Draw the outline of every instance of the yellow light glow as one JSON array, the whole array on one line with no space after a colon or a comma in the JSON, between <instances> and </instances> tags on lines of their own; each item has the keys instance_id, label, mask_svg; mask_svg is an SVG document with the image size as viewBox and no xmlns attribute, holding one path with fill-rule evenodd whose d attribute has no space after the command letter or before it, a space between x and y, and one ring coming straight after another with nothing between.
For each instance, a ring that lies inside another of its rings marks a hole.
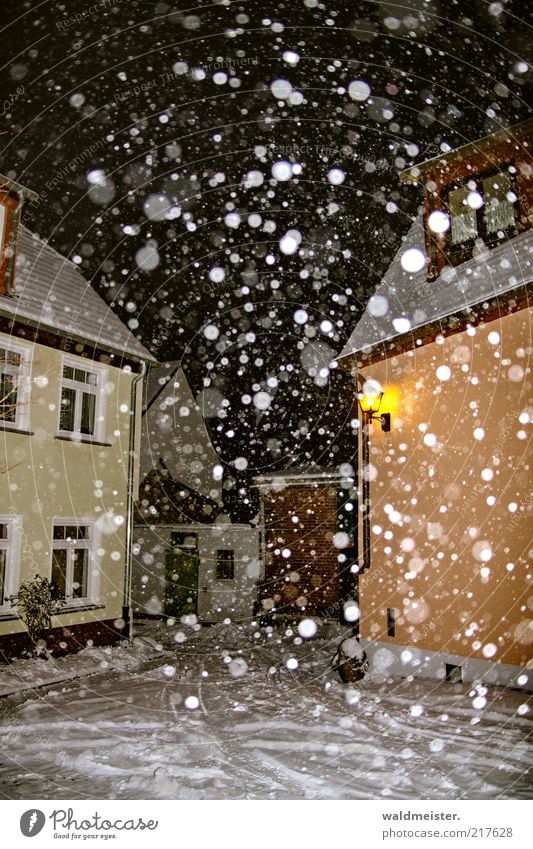
<instances>
[{"instance_id":1,"label":"yellow light glow","mask_svg":"<svg viewBox=\"0 0 533 849\"><path fill-rule=\"evenodd\" d=\"M400 417L401 414L400 391L398 386L388 384L383 387L384 394L380 410L380 414L389 413L393 422Z\"/></svg>"}]
</instances>

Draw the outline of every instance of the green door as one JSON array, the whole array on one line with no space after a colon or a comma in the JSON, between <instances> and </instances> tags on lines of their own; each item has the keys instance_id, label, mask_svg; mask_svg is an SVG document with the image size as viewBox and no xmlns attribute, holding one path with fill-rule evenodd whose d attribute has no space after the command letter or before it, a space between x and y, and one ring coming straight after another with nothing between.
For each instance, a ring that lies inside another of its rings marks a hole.
<instances>
[{"instance_id":1,"label":"green door","mask_svg":"<svg viewBox=\"0 0 533 849\"><path fill-rule=\"evenodd\" d=\"M167 551L165 563L165 615L175 618L179 618L184 615L197 613L198 579L199 556L196 549L189 546L180 548L179 543Z\"/></svg>"}]
</instances>

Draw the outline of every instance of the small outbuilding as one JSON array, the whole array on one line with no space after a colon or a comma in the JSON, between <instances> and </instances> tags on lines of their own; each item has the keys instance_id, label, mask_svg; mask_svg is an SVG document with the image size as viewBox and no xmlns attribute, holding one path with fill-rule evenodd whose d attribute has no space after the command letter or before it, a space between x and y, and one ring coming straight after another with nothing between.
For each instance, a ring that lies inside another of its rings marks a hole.
<instances>
[{"instance_id":1,"label":"small outbuilding","mask_svg":"<svg viewBox=\"0 0 533 849\"><path fill-rule=\"evenodd\" d=\"M167 363L151 371L148 377L144 408L141 447L141 481L135 521L132 591L134 612L138 616L155 616L176 619L195 617L199 622L210 623L224 620L245 621L252 618L257 594L257 582L262 575L259 528L244 524L234 524L224 512L221 498L220 461L212 446L203 418L179 363Z\"/></svg>"}]
</instances>

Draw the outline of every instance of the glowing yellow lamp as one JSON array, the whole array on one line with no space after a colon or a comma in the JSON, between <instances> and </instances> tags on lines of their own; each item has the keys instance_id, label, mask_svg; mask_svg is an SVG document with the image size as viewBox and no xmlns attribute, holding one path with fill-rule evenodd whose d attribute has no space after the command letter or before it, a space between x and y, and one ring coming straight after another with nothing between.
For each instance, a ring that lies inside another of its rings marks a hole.
<instances>
[{"instance_id":1,"label":"glowing yellow lamp","mask_svg":"<svg viewBox=\"0 0 533 849\"><path fill-rule=\"evenodd\" d=\"M369 379L363 383L362 390L358 395L359 403L362 411L366 413L377 413L379 409L383 395L383 389L377 380Z\"/></svg>"},{"instance_id":2,"label":"glowing yellow lamp","mask_svg":"<svg viewBox=\"0 0 533 849\"><path fill-rule=\"evenodd\" d=\"M390 414L386 413L381 416L375 415L378 413L384 393L380 383L373 379L367 379L362 386L362 390L357 396L362 411L370 420L374 418L379 419L384 431L390 431Z\"/></svg>"}]
</instances>

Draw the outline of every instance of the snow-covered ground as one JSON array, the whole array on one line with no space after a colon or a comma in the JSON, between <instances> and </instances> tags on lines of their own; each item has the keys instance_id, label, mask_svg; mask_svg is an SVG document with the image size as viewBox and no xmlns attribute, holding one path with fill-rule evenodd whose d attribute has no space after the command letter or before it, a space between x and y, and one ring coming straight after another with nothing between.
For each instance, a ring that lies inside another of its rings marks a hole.
<instances>
[{"instance_id":1,"label":"snow-covered ground","mask_svg":"<svg viewBox=\"0 0 533 849\"><path fill-rule=\"evenodd\" d=\"M16 799L370 799L515 799L532 797L530 722L525 693L470 685L369 677L357 685L343 685L328 665L339 640L339 626L324 624L317 639L301 641L297 634L226 624L195 630L194 625L145 622L137 626L138 635L131 647L89 649L63 660L22 661L0 670L0 731L3 739L0 772L0 797Z\"/></svg>"}]
</instances>

